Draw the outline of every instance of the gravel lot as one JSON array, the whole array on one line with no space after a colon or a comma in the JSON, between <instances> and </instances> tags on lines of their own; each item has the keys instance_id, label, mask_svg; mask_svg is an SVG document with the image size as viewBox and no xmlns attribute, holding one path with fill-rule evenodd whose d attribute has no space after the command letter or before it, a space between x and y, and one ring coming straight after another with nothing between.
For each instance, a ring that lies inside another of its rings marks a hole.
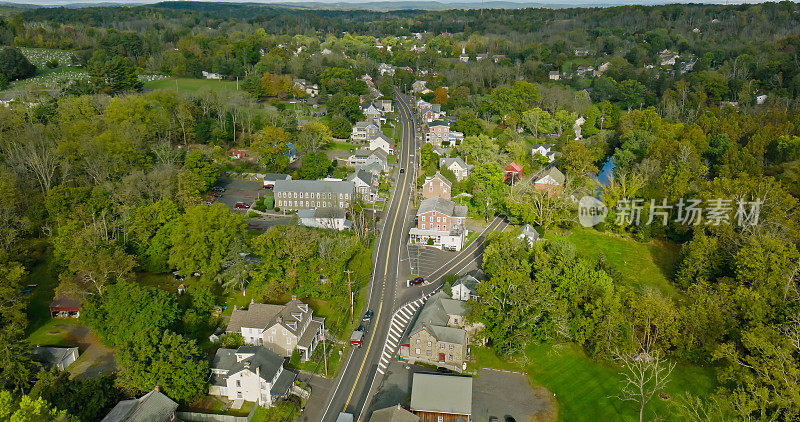
<instances>
[{"instance_id":1,"label":"gravel lot","mask_svg":"<svg viewBox=\"0 0 800 422\"><path fill-rule=\"evenodd\" d=\"M506 416L511 416L519 422L554 420L553 398L550 392L543 388L533 388L524 374L485 368L481 368L473 383L472 420L476 422L486 422L491 417L496 417L502 422Z\"/></svg>"}]
</instances>

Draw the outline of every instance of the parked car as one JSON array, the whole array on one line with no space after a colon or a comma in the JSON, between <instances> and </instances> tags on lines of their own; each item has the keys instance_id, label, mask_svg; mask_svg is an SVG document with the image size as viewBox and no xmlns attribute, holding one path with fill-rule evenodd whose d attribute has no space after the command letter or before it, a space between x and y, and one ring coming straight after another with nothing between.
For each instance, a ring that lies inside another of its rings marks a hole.
<instances>
[{"instance_id":1,"label":"parked car","mask_svg":"<svg viewBox=\"0 0 800 422\"><path fill-rule=\"evenodd\" d=\"M184 281L185 279L185 277L180 275L178 272L179 271L174 271L173 274L173 279L177 281Z\"/></svg>"},{"instance_id":2,"label":"parked car","mask_svg":"<svg viewBox=\"0 0 800 422\"><path fill-rule=\"evenodd\" d=\"M405 169L404 168L400 168L399 173L404 173L405 171Z\"/></svg>"},{"instance_id":3,"label":"parked car","mask_svg":"<svg viewBox=\"0 0 800 422\"><path fill-rule=\"evenodd\" d=\"M213 189L211 190L218 192L225 192L226 190L226 188L219 186L215 186L211 188Z\"/></svg>"},{"instance_id":4,"label":"parked car","mask_svg":"<svg viewBox=\"0 0 800 422\"><path fill-rule=\"evenodd\" d=\"M413 279L407 281L407 286L409 287L411 286L423 284L425 281L423 277L417 277Z\"/></svg>"},{"instance_id":5,"label":"parked car","mask_svg":"<svg viewBox=\"0 0 800 422\"><path fill-rule=\"evenodd\" d=\"M362 319L362 321L366 321L367 322L371 321L372 315L373 317L373 311L371 310L367 310Z\"/></svg>"},{"instance_id":6,"label":"parked car","mask_svg":"<svg viewBox=\"0 0 800 422\"><path fill-rule=\"evenodd\" d=\"M238 202L235 204L235 208L240 209L246 209L250 208L250 205L244 202Z\"/></svg>"},{"instance_id":7,"label":"parked car","mask_svg":"<svg viewBox=\"0 0 800 422\"><path fill-rule=\"evenodd\" d=\"M212 191L211 196L218 198L224 196L221 193L217 192L213 192Z\"/></svg>"},{"instance_id":8,"label":"parked car","mask_svg":"<svg viewBox=\"0 0 800 422\"><path fill-rule=\"evenodd\" d=\"M363 332L365 331L365 327L362 323L361 326L360 324L356 330L357 331Z\"/></svg>"}]
</instances>

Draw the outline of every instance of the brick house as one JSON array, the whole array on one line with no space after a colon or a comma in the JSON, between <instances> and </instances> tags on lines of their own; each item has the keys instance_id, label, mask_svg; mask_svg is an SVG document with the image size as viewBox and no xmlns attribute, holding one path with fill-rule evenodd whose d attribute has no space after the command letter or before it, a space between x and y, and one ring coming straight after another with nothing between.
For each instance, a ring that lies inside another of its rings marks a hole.
<instances>
[{"instance_id":1,"label":"brick house","mask_svg":"<svg viewBox=\"0 0 800 422\"><path fill-rule=\"evenodd\" d=\"M463 301L451 299L444 291L439 291L428 299L420 311L413 326L400 343L400 357L411 363L421 362L449 368L461 372L463 368L463 363L467 360L469 339L467 332L464 328L465 322L464 318L467 312Z\"/></svg>"},{"instance_id":2,"label":"brick house","mask_svg":"<svg viewBox=\"0 0 800 422\"><path fill-rule=\"evenodd\" d=\"M423 198L427 199L436 197L440 197L446 199L451 199L451 182L448 180L437 171L435 175L430 177L426 177L422 189L422 194Z\"/></svg>"},{"instance_id":3,"label":"brick house","mask_svg":"<svg viewBox=\"0 0 800 422\"><path fill-rule=\"evenodd\" d=\"M467 231L465 226L467 213L467 206L456 205L453 201L439 197L432 197L422 201L417 212L417 226L412 228L409 233L410 242L426 244L449 250L459 251L463 246Z\"/></svg>"}]
</instances>

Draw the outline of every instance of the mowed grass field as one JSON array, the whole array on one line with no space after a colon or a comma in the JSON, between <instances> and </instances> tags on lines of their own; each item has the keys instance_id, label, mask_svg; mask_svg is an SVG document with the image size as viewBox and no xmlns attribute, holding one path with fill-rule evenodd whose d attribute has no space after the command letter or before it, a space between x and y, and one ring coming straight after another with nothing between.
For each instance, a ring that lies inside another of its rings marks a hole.
<instances>
[{"instance_id":1,"label":"mowed grass field","mask_svg":"<svg viewBox=\"0 0 800 422\"><path fill-rule=\"evenodd\" d=\"M619 367L610 362L596 362L586 356L578 346L571 344L554 346L547 344L530 346L525 350L525 360L509 362L498 357L488 348L473 347L472 354L477 361L477 366L521 371L526 373L532 384L545 387L553 393L558 404L558 421L633 421L638 419L638 404L628 401L623 401L616 397L620 394L621 379ZM713 369L678 364L673 371L665 391L669 396L669 400L663 400L656 396L649 403L645 410L646 420L679 420L673 414L671 401L689 392L695 395L705 396L712 392L716 384Z\"/></svg>"},{"instance_id":2,"label":"mowed grass field","mask_svg":"<svg viewBox=\"0 0 800 422\"><path fill-rule=\"evenodd\" d=\"M167 78L147 82L143 85L145 89L170 89L188 92L196 92L203 89L209 89L223 91L237 91L237 83L234 81L200 79L184 78Z\"/></svg>"},{"instance_id":3,"label":"mowed grass field","mask_svg":"<svg viewBox=\"0 0 800 422\"><path fill-rule=\"evenodd\" d=\"M678 290L669 282L675 270L680 257L680 246L676 244L662 241L652 240L647 243L642 243L632 239L614 234L601 232L591 229L579 227L566 232L554 231L545 233L544 237L550 240L563 239L574 245L580 255L592 259L598 259L602 254L621 277L619 281L638 290L645 287L655 287L668 296L678 296Z\"/></svg>"}]
</instances>

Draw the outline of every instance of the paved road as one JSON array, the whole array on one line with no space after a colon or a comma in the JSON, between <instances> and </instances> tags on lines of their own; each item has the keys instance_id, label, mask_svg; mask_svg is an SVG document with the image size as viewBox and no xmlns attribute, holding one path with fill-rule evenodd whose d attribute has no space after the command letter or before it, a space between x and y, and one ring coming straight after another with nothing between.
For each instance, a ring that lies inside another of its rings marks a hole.
<instances>
[{"instance_id":1,"label":"paved road","mask_svg":"<svg viewBox=\"0 0 800 422\"><path fill-rule=\"evenodd\" d=\"M395 293L406 281L399 276L400 248L404 244L409 222L406 217L415 178L416 140L414 135L416 131L410 100L406 97L397 96L395 100L403 134L402 144L398 156L399 167L407 170L399 174L378 242L374 269L369 287L367 307L375 312L374 321L366 335L366 340L361 348L356 348L351 350L335 383L328 403L322 418L323 422L334 421L342 410L358 416L361 412L374 376L395 305Z\"/></svg>"},{"instance_id":2,"label":"paved road","mask_svg":"<svg viewBox=\"0 0 800 422\"><path fill-rule=\"evenodd\" d=\"M401 251L407 240L407 234L412 223L408 213L416 177L417 155L416 124L413 117L413 109L408 97L398 95L395 99L400 126L403 131L402 144L398 156L399 167L407 170L399 175L380 234L372 277L367 298L367 307L375 312L373 323L367 333L362 347L351 349L330 393L321 422L335 421L340 412L352 413L359 420L364 421L371 410L369 405L377 385L383 380L384 374L378 367L390 329L393 315L396 309L441 287L446 274L458 273L478 259L483 252L483 242L485 235L492 231L503 231L509 224L501 217L496 217L479 237L450 260L429 275L425 285L408 288L404 285L408 275L407 266L400 263Z\"/></svg>"}]
</instances>

